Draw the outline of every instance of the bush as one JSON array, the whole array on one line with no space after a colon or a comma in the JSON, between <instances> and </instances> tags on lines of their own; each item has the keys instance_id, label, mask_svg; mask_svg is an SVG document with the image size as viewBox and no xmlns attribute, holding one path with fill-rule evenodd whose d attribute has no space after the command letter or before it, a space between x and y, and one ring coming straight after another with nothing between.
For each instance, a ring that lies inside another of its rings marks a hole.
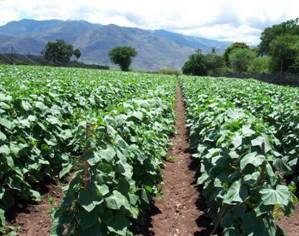
<instances>
[{"instance_id":1,"label":"bush","mask_svg":"<svg viewBox=\"0 0 299 236\"><path fill-rule=\"evenodd\" d=\"M187 61L182 68L183 73L189 75L207 75L207 68L206 64L205 57L201 52L199 49L198 51L190 56Z\"/></svg>"}]
</instances>

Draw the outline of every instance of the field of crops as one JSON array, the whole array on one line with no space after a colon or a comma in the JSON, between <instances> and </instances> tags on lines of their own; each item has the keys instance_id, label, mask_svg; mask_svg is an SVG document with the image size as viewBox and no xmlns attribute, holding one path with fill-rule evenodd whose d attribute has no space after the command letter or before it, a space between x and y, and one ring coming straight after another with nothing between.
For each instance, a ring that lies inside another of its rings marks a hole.
<instances>
[{"instance_id":1,"label":"field of crops","mask_svg":"<svg viewBox=\"0 0 299 236\"><path fill-rule=\"evenodd\" d=\"M173 77L141 74L113 72L100 72L93 70L64 69L41 67L2 67L0 71L0 171L0 228L3 232L5 220L4 213L19 200L40 200L40 195L37 190L38 184L47 176L61 179L69 173L74 165L78 171L74 173L61 208L54 214L55 222L53 234L60 234L60 225L70 225L67 231L71 236L99 230L104 233L113 232L126 236L129 219L136 219L142 206L149 203L149 197L157 192L157 185L161 180L160 165L168 147L168 137L173 131L174 116L172 111L176 82ZM98 216L103 222L99 225Z\"/></svg>"},{"instance_id":2,"label":"field of crops","mask_svg":"<svg viewBox=\"0 0 299 236\"><path fill-rule=\"evenodd\" d=\"M208 213L212 218L216 227L221 226L225 235L282 235L280 228L275 225L275 218L280 215L290 215L296 202L295 191L298 180L298 154L299 114L298 89L276 86L254 81L244 81L235 79L205 78L196 78L186 77L181 80L185 96L185 100L192 147L195 152L194 156L200 160L200 175L197 183L203 185L203 193L208 204Z\"/></svg>"},{"instance_id":3,"label":"field of crops","mask_svg":"<svg viewBox=\"0 0 299 236\"><path fill-rule=\"evenodd\" d=\"M45 179L53 179L62 183L69 179L61 205L51 213L53 221L51 235L133 235L132 226L138 223L144 211L151 206L152 198L160 192L160 185L163 181L161 171L170 143L169 139L175 132L174 104L177 84L182 88L192 151L199 167L197 183L201 185L206 204L206 214L213 220L212 234L237 235L284 235L276 223L277 217L292 214L296 201L299 166L299 105L297 88L282 87L250 80L181 76L177 80L175 76L141 73L63 68L16 66L0 66L0 234L6 232L6 217L9 210L19 202L41 201L40 189Z\"/></svg>"}]
</instances>

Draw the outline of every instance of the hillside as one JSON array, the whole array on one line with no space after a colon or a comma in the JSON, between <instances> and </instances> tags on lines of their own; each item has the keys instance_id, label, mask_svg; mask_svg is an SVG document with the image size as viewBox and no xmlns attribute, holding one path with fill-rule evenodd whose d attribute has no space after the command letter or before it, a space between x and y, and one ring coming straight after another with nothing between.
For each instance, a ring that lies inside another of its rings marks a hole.
<instances>
[{"instance_id":1,"label":"hillside","mask_svg":"<svg viewBox=\"0 0 299 236\"><path fill-rule=\"evenodd\" d=\"M15 53L24 54L39 55L47 41L62 39L81 49L82 54L81 61L87 63L111 64L108 57L108 51L115 46L124 45L128 45L137 48L139 54L135 59L133 65L134 68L150 70L156 70L161 68L170 67L180 68L187 58L194 50L199 48L205 52L210 51L214 46L218 52L222 52L229 44L229 42L223 42L195 37L187 36L162 30L148 30L110 25L93 24L86 21L71 21L51 20L39 21L26 19L24 20L10 22L5 25L0 27L0 52L10 53L12 49Z\"/></svg>"}]
</instances>

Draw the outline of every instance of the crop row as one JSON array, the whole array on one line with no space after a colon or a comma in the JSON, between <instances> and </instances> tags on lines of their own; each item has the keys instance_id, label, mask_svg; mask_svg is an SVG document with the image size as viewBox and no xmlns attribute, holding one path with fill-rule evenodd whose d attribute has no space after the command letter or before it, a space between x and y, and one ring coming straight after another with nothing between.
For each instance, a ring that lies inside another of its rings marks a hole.
<instances>
[{"instance_id":1,"label":"crop row","mask_svg":"<svg viewBox=\"0 0 299 236\"><path fill-rule=\"evenodd\" d=\"M222 229L225 235L283 235L282 231L275 223L276 217L283 214L288 215L292 213L296 199L294 195L295 183L286 181L286 176L296 172L298 166L296 161L289 156L294 153L287 153L287 148L297 148L295 119L298 110L295 110L296 102L295 97L298 92L296 89L284 88L252 81L244 81L231 79L201 78L185 78L182 81L192 145L196 157L200 162L200 175L197 182L203 186L203 192L208 204L208 213L214 221L214 233ZM280 106L281 99L287 99L283 103L286 107ZM291 106L292 110L288 110ZM288 143L288 147L284 146Z\"/></svg>"},{"instance_id":2,"label":"crop row","mask_svg":"<svg viewBox=\"0 0 299 236\"><path fill-rule=\"evenodd\" d=\"M149 99L133 99L126 102L116 110L92 122L87 132L86 143L86 152L82 157L87 163L88 167L84 166L76 173L67 190L62 205L53 213L54 221L51 236L64 234L69 235L132 235L130 226L142 216L142 210L149 207L152 196L158 192L157 186L162 180L160 170L162 163L162 159L166 154L169 142L168 137L174 130L174 119L172 109L173 93L161 90Z\"/></svg>"},{"instance_id":3,"label":"crop row","mask_svg":"<svg viewBox=\"0 0 299 236\"><path fill-rule=\"evenodd\" d=\"M55 177L62 178L71 171L72 167L81 163L86 140L81 134L82 123L96 119L98 123L106 114L112 114L117 111L127 109L124 102L134 98L145 99L153 99L163 87L172 86L174 81L170 76L155 76L130 73L108 72L99 72L94 70L36 67L19 67L1 66L0 77L0 191L0 231L4 231L5 213L17 200L40 200L39 187L40 183L46 177L51 178Z\"/></svg>"}]
</instances>

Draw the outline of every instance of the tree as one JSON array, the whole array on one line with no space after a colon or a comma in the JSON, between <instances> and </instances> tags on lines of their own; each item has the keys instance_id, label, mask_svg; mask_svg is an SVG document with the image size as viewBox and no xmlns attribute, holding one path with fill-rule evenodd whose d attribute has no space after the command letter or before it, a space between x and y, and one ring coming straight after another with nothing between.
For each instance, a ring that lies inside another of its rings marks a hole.
<instances>
[{"instance_id":1,"label":"tree","mask_svg":"<svg viewBox=\"0 0 299 236\"><path fill-rule=\"evenodd\" d=\"M54 42L48 42L45 47L43 51L44 58L47 60L56 64L65 64L69 63L70 60L73 55L74 55L78 58L77 56L81 56L81 53L79 49L74 50L72 45L71 44L67 44L64 40L57 40Z\"/></svg>"},{"instance_id":2,"label":"tree","mask_svg":"<svg viewBox=\"0 0 299 236\"><path fill-rule=\"evenodd\" d=\"M286 34L278 36L270 43L269 53L272 57L271 66L273 72L299 72L298 60L299 56L299 36L295 35Z\"/></svg>"},{"instance_id":3,"label":"tree","mask_svg":"<svg viewBox=\"0 0 299 236\"><path fill-rule=\"evenodd\" d=\"M229 55L229 59L231 66L232 67L234 71L242 73L243 72L247 72L248 68L252 61L256 56L254 52L250 49L246 48L237 48L239 49L234 49Z\"/></svg>"},{"instance_id":4,"label":"tree","mask_svg":"<svg viewBox=\"0 0 299 236\"><path fill-rule=\"evenodd\" d=\"M196 53L192 54L185 63L182 68L182 70L184 74L193 75L207 75L207 69L205 57L201 52L201 50L197 50Z\"/></svg>"},{"instance_id":5,"label":"tree","mask_svg":"<svg viewBox=\"0 0 299 236\"><path fill-rule=\"evenodd\" d=\"M224 57L224 61L226 66L230 66L230 63L229 56L234 50L239 49L249 49L249 46L247 44L240 42L236 42L232 44L227 48L226 49L223 56Z\"/></svg>"},{"instance_id":6,"label":"tree","mask_svg":"<svg viewBox=\"0 0 299 236\"><path fill-rule=\"evenodd\" d=\"M75 49L73 52L73 54L78 60L81 56L81 53L79 49Z\"/></svg>"},{"instance_id":7,"label":"tree","mask_svg":"<svg viewBox=\"0 0 299 236\"><path fill-rule=\"evenodd\" d=\"M211 52L205 56L205 63L208 71L210 72L214 72L222 68L223 68L224 65L222 56L218 55L217 54L215 48L213 48Z\"/></svg>"},{"instance_id":8,"label":"tree","mask_svg":"<svg viewBox=\"0 0 299 236\"><path fill-rule=\"evenodd\" d=\"M111 61L116 64L119 65L122 71L128 71L130 66L132 62L132 57L136 57L137 56L137 52L135 48L124 46L120 46L122 47L116 47L111 50L110 49L109 56Z\"/></svg>"},{"instance_id":9,"label":"tree","mask_svg":"<svg viewBox=\"0 0 299 236\"><path fill-rule=\"evenodd\" d=\"M274 25L271 27L266 28L262 33L261 36L261 41L259 47L259 54L262 55L267 55L269 54L271 49L270 46L271 42L277 37L285 34L294 35L299 35L299 18L297 18L297 19L284 22L280 24Z\"/></svg>"},{"instance_id":10,"label":"tree","mask_svg":"<svg viewBox=\"0 0 299 236\"><path fill-rule=\"evenodd\" d=\"M250 64L248 70L249 72L262 73L268 73L270 69L270 67L271 57L267 56L261 56L259 57L255 57Z\"/></svg>"}]
</instances>

